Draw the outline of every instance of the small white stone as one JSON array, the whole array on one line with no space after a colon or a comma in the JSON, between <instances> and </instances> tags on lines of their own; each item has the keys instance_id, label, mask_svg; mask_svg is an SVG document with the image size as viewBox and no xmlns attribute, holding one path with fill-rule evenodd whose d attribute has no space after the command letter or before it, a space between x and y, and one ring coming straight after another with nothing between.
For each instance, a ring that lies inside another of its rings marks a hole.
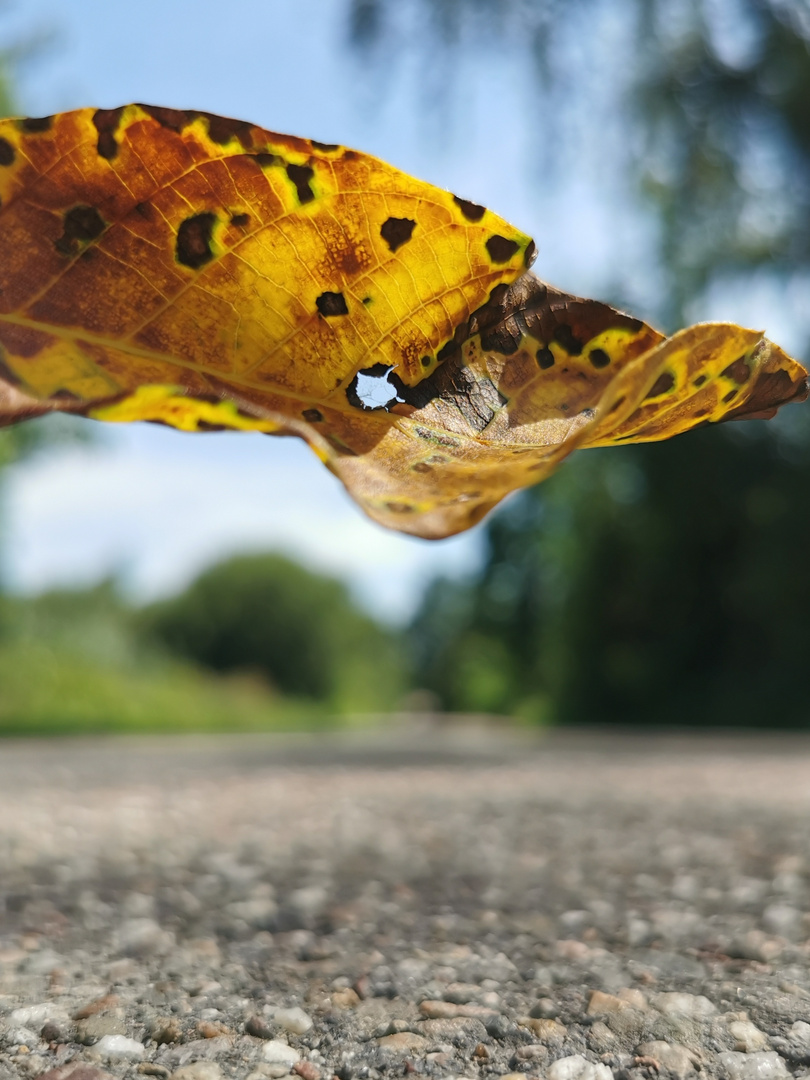
<instances>
[{"instance_id":1,"label":"small white stone","mask_svg":"<svg viewBox=\"0 0 810 1080\"><path fill-rule=\"evenodd\" d=\"M288 1067L293 1066L299 1060L301 1055L298 1051L281 1040L270 1040L264 1043L262 1053L265 1061L272 1063L283 1064Z\"/></svg>"},{"instance_id":2,"label":"small white stone","mask_svg":"<svg viewBox=\"0 0 810 1080\"><path fill-rule=\"evenodd\" d=\"M5 1042L11 1046L19 1046L24 1045L30 1048L37 1045L41 1041L39 1035L31 1029L26 1027L10 1028L5 1035Z\"/></svg>"},{"instance_id":3,"label":"small white stone","mask_svg":"<svg viewBox=\"0 0 810 1080\"><path fill-rule=\"evenodd\" d=\"M709 999L702 995L694 995L678 992L667 992L656 995L653 999L653 1004L663 1015L688 1017L694 1019L702 1019L714 1015L717 1011L716 1007Z\"/></svg>"},{"instance_id":4,"label":"small white stone","mask_svg":"<svg viewBox=\"0 0 810 1080\"><path fill-rule=\"evenodd\" d=\"M609 1067L603 1064L592 1063L581 1055L573 1055L556 1060L547 1070L548 1080L613 1080L613 1072Z\"/></svg>"},{"instance_id":5,"label":"small white stone","mask_svg":"<svg viewBox=\"0 0 810 1080\"><path fill-rule=\"evenodd\" d=\"M221 1080L222 1076L222 1071L219 1065L214 1062L200 1060L180 1067L171 1074L171 1080Z\"/></svg>"},{"instance_id":6,"label":"small white stone","mask_svg":"<svg viewBox=\"0 0 810 1080\"><path fill-rule=\"evenodd\" d=\"M129 1038L123 1035L106 1035L99 1040L93 1048L94 1053L104 1058L111 1059L133 1059L140 1058L144 1051L144 1044L134 1039Z\"/></svg>"},{"instance_id":7,"label":"small white stone","mask_svg":"<svg viewBox=\"0 0 810 1080\"><path fill-rule=\"evenodd\" d=\"M664 1070L677 1080L684 1080L696 1072L697 1056L685 1046L678 1044L672 1044L665 1041L658 1040L641 1044L637 1049L639 1054L657 1060Z\"/></svg>"},{"instance_id":8,"label":"small white stone","mask_svg":"<svg viewBox=\"0 0 810 1080\"><path fill-rule=\"evenodd\" d=\"M742 1052L748 1054L763 1050L768 1044L768 1036L749 1020L738 1020L730 1022L727 1028L735 1041L735 1051Z\"/></svg>"},{"instance_id":9,"label":"small white stone","mask_svg":"<svg viewBox=\"0 0 810 1080\"><path fill-rule=\"evenodd\" d=\"M719 1074L730 1080L782 1080L790 1075L785 1063L776 1052L772 1051L747 1054L733 1051L719 1053L716 1058Z\"/></svg>"},{"instance_id":10,"label":"small white stone","mask_svg":"<svg viewBox=\"0 0 810 1080\"><path fill-rule=\"evenodd\" d=\"M313 1022L309 1015L302 1009L298 1007L292 1007L290 1008L274 1010L273 1017L274 1021L286 1030L299 1035L304 1034L312 1028Z\"/></svg>"},{"instance_id":11,"label":"small white stone","mask_svg":"<svg viewBox=\"0 0 810 1080\"><path fill-rule=\"evenodd\" d=\"M67 1020L68 1016L65 1007L51 1002L45 1002L18 1008L12 1011L9 1017L10 1022L25 1027L39 1030L46 1021L51 1020L58 1022Z\"/></svg>"}]
</instances>

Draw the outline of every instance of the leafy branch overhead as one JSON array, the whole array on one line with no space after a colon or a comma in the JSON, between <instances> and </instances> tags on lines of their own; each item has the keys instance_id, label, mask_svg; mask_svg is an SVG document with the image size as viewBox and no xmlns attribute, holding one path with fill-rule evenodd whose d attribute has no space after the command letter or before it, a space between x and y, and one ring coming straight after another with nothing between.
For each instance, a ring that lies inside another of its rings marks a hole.
<instances>
[{"instance_id":1,"label":"leafy branch overhead","mask_svg":"<svg viewBox=\"0 0 810 1080\"><path fill-rule=\"evenodd\" d=\"M303 437L371 517L389 527L432 538L468 529L511 490L543 480L574 448L663 439L704 423L771 415L781 404L806 397L807 371L759 333L729 324L700 324L665 338L654 329L603 304L558 292L527 271L536 251L533 241L487 209L444 192L356 151L272 132L209 114L135 105L0 122L0 423L10 424L57 409L109 421L147 420L189 431L232 429Z\"/></svg>"}]
</instances>

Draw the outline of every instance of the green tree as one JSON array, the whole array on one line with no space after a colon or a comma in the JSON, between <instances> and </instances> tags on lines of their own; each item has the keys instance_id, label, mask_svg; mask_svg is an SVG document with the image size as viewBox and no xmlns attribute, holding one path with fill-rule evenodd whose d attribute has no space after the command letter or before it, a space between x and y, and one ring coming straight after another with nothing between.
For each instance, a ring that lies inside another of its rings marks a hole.
<instances>
[{"instance_id":1,"label":"green tree","mask_svg":"<svg viewBox=\"0 0 810 1080\"><path fill-rule=\"evenodd\" d=\"M392 706L403 689L401 657L394 636L358 610L343 583L309 571L281 555L236 556L204 572L182 595L153 606L144 613L144 627L172 651L216 671L252 671L260 674L282 693L324 702L339 711L368 711Z\"/></svg>"},{"instance_id":2,"label":"green tree","mask_svg":"<svg viewBox=\"0 0 810 1080\"><path fill-rule=\"evenodd\" d=\"M487 708L568 722L809 725L810 716L803 676L810 643L806 550L809 531L810 433L802 410L788 410L780 423L699 431L668 444L581 453L550 481L513 499L485 526L486 558L480 574L463 583L437 582L428 593L410 633L420 679L451 708ZM679 325L708 289L719 282L745 290L755 270L785 288L807 288L810 252L810 17L802 0L628 0L614 6L629 34L624 55L633 63L625 116L627 144L637 148L630 162L640 205L658 216L659 312L668 326ZM536 115L546 115L555 95L577 92L562 66L546 63L562 26L578 12L600 13L600 0L582 0L567 13L552 2L527 6L517 0L413 0L412 6L435 16L433 41L450 50L464 40L464 23L485 18L493 34L520 23L544 78L535 81ZM355 10L357 40L383 41L392 9L373 0L358 0ZM584 140L600 138L584 108L580 116Z\"/></svg>"}]
</instances>

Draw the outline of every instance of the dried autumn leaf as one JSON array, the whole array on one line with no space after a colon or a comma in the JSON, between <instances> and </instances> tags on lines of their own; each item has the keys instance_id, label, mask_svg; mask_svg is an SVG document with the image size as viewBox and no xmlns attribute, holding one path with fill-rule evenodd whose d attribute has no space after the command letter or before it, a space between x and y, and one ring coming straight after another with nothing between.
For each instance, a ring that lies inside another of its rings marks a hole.
<instances>
[{"instance_id":1,"label":"dried autumn leaf","mask_svg":"<svg viewBox=\"0 0 810 1080\"><path fill-rule=\"evenodd\" d=\"M772 414L782 403L806 397L806 370L756 332L728 324L698 324L665 340L656 330L605 305L559 293L527 271L535 250L532 240L484 208L423 183L369 156L203 113L133 105L111 110L80 110L44 119L0 121L0 423L11 423L57 409L109 421L147 420L189 431L235 429L303 437L371 517L385 525L426 537L444 537L473 525L510 490L542 480L575 448L665 438L702 423Z\"/></svg>"}]
</instances>

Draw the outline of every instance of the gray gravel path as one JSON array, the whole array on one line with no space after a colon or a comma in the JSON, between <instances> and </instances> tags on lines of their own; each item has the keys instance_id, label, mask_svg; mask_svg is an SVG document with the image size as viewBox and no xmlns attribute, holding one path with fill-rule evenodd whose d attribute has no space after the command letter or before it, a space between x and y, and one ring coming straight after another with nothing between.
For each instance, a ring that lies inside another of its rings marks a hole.
<instances>
[{"instance_id":1,"label":"gray gravel path","mask_svg":"<svg viewBox=\"0 0 810 1080\"><path fill-rule=\"evenodd\" d=\"M515 1074L552 1080L684 1080L701 1075L720 1080L785 1080L810 1074L810 738L627 736L578 731L542 739L472 729L395 733L386 737L151 739L0 744L0 1079L96 1080L139 1075L195 1080L232 1077L364 1080L404 1076L495 1078Z\"/></svg>"}]
</instances>

